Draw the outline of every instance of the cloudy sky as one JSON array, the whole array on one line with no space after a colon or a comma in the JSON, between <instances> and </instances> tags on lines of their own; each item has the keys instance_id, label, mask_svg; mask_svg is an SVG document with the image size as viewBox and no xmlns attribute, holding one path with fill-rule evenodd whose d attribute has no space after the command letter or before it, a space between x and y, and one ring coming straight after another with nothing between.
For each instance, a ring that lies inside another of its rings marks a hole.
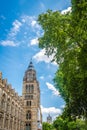
<instances>
[{"instance_id":1,"label":"cloudy sky","mask_svg":"<svg viewBox=\"0 0 87 130\"><path fill-rule=\"evenodd\" d=\"M15 88L15 91L19 93L19 95L22 95L22 86L24 73L28 66L31 59L31 57L35 68L37 72L37 78L40 84L41 96L41 105L43 116L43 121L46 121L46 117L50 112L50 114L53 118L54 119L57 115L61 114L62 109L64 105L64 102L59 93L54 87L53 78L58 67L55 63L51 63L52 56L48 58L48 57L44 55L45 51L43 48L43 50L38 47L38 37L42 36L43 35L43 31L40 26L37 22L38 15L44 12L49 9L54 10L58 10L62 12L63 13L70 9L71 4L69 0L12 0L0 0L0 70L3 74L3 78L7 78L8 79L8 83L12 84L13 88Z\"/></svg>"}]
</instances>

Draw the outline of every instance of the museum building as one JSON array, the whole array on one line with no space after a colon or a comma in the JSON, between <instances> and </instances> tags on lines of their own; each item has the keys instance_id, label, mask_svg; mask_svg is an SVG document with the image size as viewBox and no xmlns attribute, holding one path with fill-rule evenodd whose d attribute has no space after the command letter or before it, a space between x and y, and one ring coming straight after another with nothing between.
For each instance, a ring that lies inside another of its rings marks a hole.
<instances>
[{"instance_id":1,"label":"museum building","mask_svg":"<svg viewBox=\"0 0 87 130\"><path fill-rule=\"evenodd\" d=\"M36 70L35 70L32 62L31 61L26 71L25 72L23 79L22 96L19 96L17 92L15 92L15 91L9 83L8 85L7 79L3 79L2 74L2 72L0 72L0 130L42 130L42 117L40 105L40 91L39 82L37 80L36 74Z\"/></svg>"}]
</instances>

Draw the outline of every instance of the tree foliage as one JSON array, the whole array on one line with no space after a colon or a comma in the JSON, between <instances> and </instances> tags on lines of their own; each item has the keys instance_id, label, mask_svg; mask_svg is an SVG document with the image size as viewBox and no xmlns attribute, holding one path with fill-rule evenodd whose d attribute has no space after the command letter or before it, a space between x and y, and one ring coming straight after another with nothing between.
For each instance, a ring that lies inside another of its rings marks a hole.
<instances>
[{"instance_id":1,"label":"tree foliage","mask_svg":"<svg viewBox=\"0 0 87 130\"><path fill-rule=\"evenodd\" d=\"M55 129L56 130L86 130L87 128L84 121L83 120L79 120L73 121L74 120L70 121L69 118L67 118L63 119L62 116L60 116L55 119L57 120L54 120L53 125Z\"/></svg>"},{"instance_id":2,"label":"tree foliage","mask_svg":"<svg viewBox=\"0 0 87 130\"><path fill-rule=\"evenodd\" d=\"M46 122L43 122L42 127L43 130L54 130L53 125Z\"/></svg>"},{"instance_id":3,"label":"tree foliage","mask_svg":"<svg viewBox=\"0 0 87 130\"><path fill-rule=\"evenodd\" d=\"M56 88L58 88L60 92L61 96L62 96L66 103L66 107L65 109L68 116L73 117L79 117L84 116L82 117L87 118L87 4L86 0L72 0L72 12L70 13L65 14L61 14L61 12L57 11L54 12L49 10L44 14L39 15L38 20L39 24L41 25L44 32L43 36L39 38L39 47L44 48L46 49L46 53L48 56L55 53L53 61L54 60L55 60L59 66L59 67L56 73L54 80Z\"/></svg>"}]
</instances>

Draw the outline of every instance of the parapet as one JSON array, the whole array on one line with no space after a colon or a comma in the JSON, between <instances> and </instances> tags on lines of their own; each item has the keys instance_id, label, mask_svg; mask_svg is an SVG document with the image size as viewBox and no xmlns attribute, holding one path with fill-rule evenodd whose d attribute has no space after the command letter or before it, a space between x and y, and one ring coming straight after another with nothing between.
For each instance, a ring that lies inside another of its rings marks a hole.
<instances>
[{"instance_id":1,"label":"parapet","mask_svg":"<svg viewBox=\"0 0 87 130\"><path fill-rule=\"evenodd\" d=\"M12 85L10 84L7 85L7 86L10 91L12 89Z\"/></svg>"},{"instance_id":2,"label":"parapet","mask_svg":"<svg viewBox=\"0 0 87 130\"><path fill-rule=\"evenodd\" d=\"M15 99L20 101L20 98L18 94L15 90L16 89L12 88L12 85L7 83L7 79L3 79L2 76L2 72L0 72L0 82L1 80L0 84L0 88L6 92L8 94L15 98Z\"/></svg>"},{"instance_id":3,"label":"parapet","mask_svg":"<svg viewBox=\"0 0 87 130\"><path fill-rule=\"evenodd\" d=\"M0 80L2 80L2 72L0 72Z\"/></svg>"},{"instance_id":4,"label":"parapet","mask_svg":"<svg viewBox=\"0 0 87 130\"><path fill-rule=\"evenodd\" d=\"M7 84L7 79L2 79L2 83L5 87Z\"/></svg>"}]
</instances>

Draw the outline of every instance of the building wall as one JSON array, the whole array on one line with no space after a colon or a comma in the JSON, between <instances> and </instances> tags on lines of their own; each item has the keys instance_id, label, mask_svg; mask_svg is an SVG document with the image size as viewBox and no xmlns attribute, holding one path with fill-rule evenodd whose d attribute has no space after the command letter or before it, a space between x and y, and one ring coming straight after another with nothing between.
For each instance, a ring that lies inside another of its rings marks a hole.
<instances>
[{"instance_id":1,"label":"building wall","mask_svg":"<svg viewBox=\"0 0 87 130\"><path fill-rule=\"evenodd\" d=\"M30 62L30 64L28 68L25 72L25 74L23 80L23 91L22 96L23 94L24 103L25 117L26 117L25 122L25 130L38 130L38 123L42 123L41 122L42 119L40 118L41 116L41 110L40 112L40 117L38 119L38 111L39 113L38 108L40 111L39 107L40 109L40 93L39 84L36 77L36 72L34 68L33 67L32 62ZM30 118L27 117L27 115L29 115L30 113Z\"/></svg>"},{"instance_id":2,"label":"building wall","mask_svg":"<svg viewBox=\"0 0 87 130\"><path fill-rule=\"evenodd\" d=\"M36 78L36 72L33 67L31 62L30 61L30 65L28 69L25 73L23 80L23 85L22 96L18 96L18 92L17 94L10 84L7 83L7 79L3 79L2 77L2 73L0 71L0 130L40 130L43 128L41 127L42 121L42 117L40 105L40 91L39 84Z\"/></svg>"},{"instance_id":3,"label":"building wall","mask_svg":"<svg viewBox=\"0 0 87 130\"><path fill-rule=\"evenodd\" d=\"M24 114L25 116L24 110L22 106L23 106L22 102L23 102L21 97L19 97L17 93L16 93L14 89L12 89L11 85L7 83L7 80L6 79L2 79L2 74L0 71L0 130L24 130Z\"/></svg>"}]
</instances>

